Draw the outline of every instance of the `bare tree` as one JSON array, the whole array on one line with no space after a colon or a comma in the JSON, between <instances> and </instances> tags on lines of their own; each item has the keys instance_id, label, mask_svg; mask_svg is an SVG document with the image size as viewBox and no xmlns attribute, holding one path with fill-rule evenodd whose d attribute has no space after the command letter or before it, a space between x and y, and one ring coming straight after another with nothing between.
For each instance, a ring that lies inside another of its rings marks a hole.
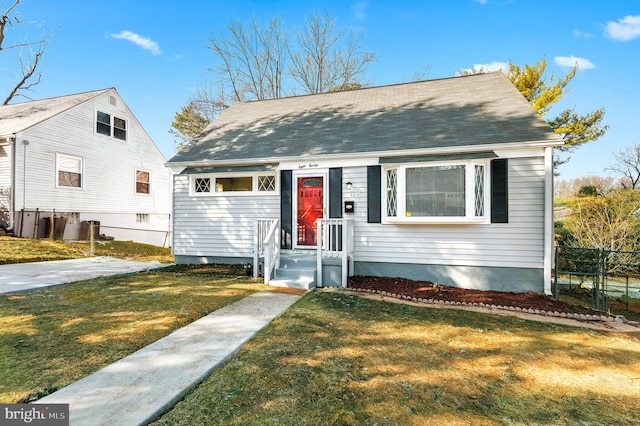
<instances>
[{"instance_id":1,"label":"bare tree","mask_svg":"<svg viewBox=\"0 0 640 426\"><path fill-rule=\"evenodd\" d=\"M618 163L613 166L606 169L607 170L622 176L621 183L624 188L628 188L635 189L639 187L640 177L640 143L633 146L629 146L622 149L616 154L614 156Z\"/></svg>"},{"instance_id":2,"label":"bare tree","mask_svg":"<svg viewBox=\"0 0 640 426\"><path fill-rule=\"evenodd\" d=\"M570 198L577 196L581 189L587 187L592 187L596 189L600 195L607 196L623 188L615 177L609 176L605 177L592 175L587 175L578 178L568 179L559 179L554 182L554 196L562 200L567 200Z\"/></svg>"},{"instance_id":3,"label":"bare tree","mask_svg":"<svg viewBox=\"0 0 640 426\"><path fill-rule=\"evenodd\" d=\"M224 83L229 84L232 101L258 100L281 97L283 93L283 76L286 64L287 35L283 29L282 22L279 18L272 18L263 29L255 20L245 23L233 19L226 27L227 36L209 37L210 49L220 62L219 66L211 70L216 72Z\"/></svg>"},{"instance_id":4,"label":"bare tree","mask_svg":"<svg viewBox=\"0 0 640 426\"><path fill-rule=\"evenodd\" d=\"M317 12L309 17L303 30L298 33L296 39L298 43L290 48L291 63L290 68L290 73L293 79L302 86L305 92L311 94L323 93L335 88L350 87L359 80L367 68L368 64L375 60L375 54L366 51L360 46L361 36L355 34L351 31L341 31L335 27L335 21L329 13L322 15Z\"/></svg>"},{"instance_id":5,"label":"bare tree","mask_svg":"<svg viewBox=\"0 0 640 426\"><path fill-rule=\"evenodd\" d=\"M6 105L13 99L18 96L23 96L28 98L24 93L40 83L42 74L39 68L48 43L49 38L43 35L42 23L40 23L40 37L37 41L31 42L26 37L20 41L13 41L15 37L10 40L7 35L9 29L14 29L19 25L27 25L28 23L22 21L16 11L16 9L22 0L14 0L5 10L0 9L0 54L10 50L18 51L17 58L19 69L13 73L14 81L1 105ZM25 50L29 51L25 58Z\"/></svg>"},{"instance_id":6,"label":"bare tree","mask_svg":"<svg viewBox=\"0 0 640 426\"><path fill-rule=\"evenodd\" d=\"M579 247L596 248L616 252L615 263L609 266L609 272L615 272L628 265L638 264L634 252L638 252L639 246L638 234L640 227L640 223L637 212L640 208L640 192L628 189L602 197L592 197L578 198L572 208L573 212L568 224L572 232L574 244Z\"/></svg>"},{"instance_id":7,"label":"bare tree","mask_svg":"<svg viewBox=\"0 0 640 426\"><path fill-rule=\"evenodd\" d=\"M375 60L375 55L364 50L360 45L361 37L350 31L338 30L330 14L321 15L315 12L306 22L302 30L293 38L285 31L280 18L272 18L262 27L255 19L248 22L231 20L221 35L209 37L209 48L216 59L216 66L208 70L215 72L218 78L215 82L216 92L206 85L200 86L195 93L175 116L169 131L179 149L188 145L200 134L198 130L210 122L232 102L278 98L296 93L296 88L301 87L306 94L359 89L363 85L362 78L369 63Z\"/></svg>"}]
</instances>

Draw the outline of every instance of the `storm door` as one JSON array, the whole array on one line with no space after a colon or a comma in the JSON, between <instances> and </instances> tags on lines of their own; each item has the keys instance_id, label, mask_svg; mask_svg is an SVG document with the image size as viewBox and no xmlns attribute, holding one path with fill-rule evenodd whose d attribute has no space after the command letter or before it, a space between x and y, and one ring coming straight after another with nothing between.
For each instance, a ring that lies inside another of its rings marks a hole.
<instances>
[{"instance_id":1,"label":"storm door","mask_svg":"<svg viewBox=\"0 0 640 426\"><path fill-rule=\"evenodd\" d=\"M315 248L317 244L317 219L322 219L324 215L325 181L325 176L321 175L314 175L312 176L298 176L296 179L297 194L296 199L296 229L297 231L296 246L304 248Z\"/></svg>"}]
</instances>

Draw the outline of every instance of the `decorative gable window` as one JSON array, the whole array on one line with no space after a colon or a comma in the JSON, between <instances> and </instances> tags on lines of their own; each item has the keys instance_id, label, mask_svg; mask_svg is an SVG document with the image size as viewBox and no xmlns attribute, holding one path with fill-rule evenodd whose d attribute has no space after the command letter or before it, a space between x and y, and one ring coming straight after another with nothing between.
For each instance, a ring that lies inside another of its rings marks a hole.
<instances>
[{"instance_id":1,"label":"decorative gable window","mask_svg":"<svg viewBox=\"0 0 640 426\"><path fill-rule=\"evenodd\" d=\"M236 174L232 173L228 174L200 175L191 176L190 181L190 194L193 196L218 195L242 195L261 194L276 193L276 174L261 173L247 174Z\"/></svg>"},{"instance_id":2,"label":"decorative gable window","mask_svg":"<svg viewBox=\"0 0 640 426\"><path fill-rule=\"evenodd\" d=\"M71 156L63 154L56 154L56 163L57 185L59 187L65 187L82 188L83 158Z\"/></svg>"},{"instance_id":3,"label":"decorative gable window","mask_svg":"<svg viewBox=\"0 0 640 426\"><path fill-rule=\"evenodd\" d=\"M489 219L486 214L488 210L486 192L489 176L486 172L488 160L472 160L470 161L423 163L391 166L384 169L385 207L382 211L386 214L383 221L393 223L488 223Z\"/></svg>"},{"instance_id":4,"label":"decorative gable window","mask_svg":"<svg viewBox=\"0 0 640 426\"><path fill-rule=\"evenodd\" d=\"M127 121L124 119L116 117L101 111L96 111L96 133L126 141L127 139Z\"/></svg>"},{"instance_id":5,"label":"decorative gable window","mask_svg":"<svg viewBox=\"0 0 640 426\"><path fill-rule=\"evenodd\" d=\"M136 194L150 194L150 175L148 171L136 170Z\"/></svg>"}]
</instances>

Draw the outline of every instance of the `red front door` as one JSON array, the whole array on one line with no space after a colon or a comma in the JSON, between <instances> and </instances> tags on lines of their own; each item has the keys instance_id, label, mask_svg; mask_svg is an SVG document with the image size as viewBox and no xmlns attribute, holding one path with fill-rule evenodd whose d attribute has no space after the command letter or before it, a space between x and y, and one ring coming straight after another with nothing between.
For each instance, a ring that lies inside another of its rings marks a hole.
<instances>
[{"instance_id":1,"label":"red front door","mask_svg":"<svg viewBox=\"0 0 640 426\"><path fill-rule=\"evenodd\" d=\"M297 246L316 246L317 242L316 235L316 220L323 218L323 207L324 195L323 191L324 185L324 180L323 176L315 176L311 177L301 177L297 178Z\"/></svg>"}]
</instances>

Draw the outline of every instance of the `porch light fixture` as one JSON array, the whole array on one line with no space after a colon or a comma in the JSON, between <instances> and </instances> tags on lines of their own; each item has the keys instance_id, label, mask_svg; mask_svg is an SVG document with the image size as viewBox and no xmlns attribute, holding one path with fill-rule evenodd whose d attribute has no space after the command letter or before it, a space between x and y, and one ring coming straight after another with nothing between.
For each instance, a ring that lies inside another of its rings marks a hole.
<instances>
[{"instance_id":1,"label":"porch light fixture","mask_svg":"<svg viewBox=\"0 0 640 426\"><path fill-rule=\"evenodd\" d=\"M347 183L346 181L346 189L349 191L353 190L352 189L352 184L349 180Z\"/></svg>"}]
</instances>

